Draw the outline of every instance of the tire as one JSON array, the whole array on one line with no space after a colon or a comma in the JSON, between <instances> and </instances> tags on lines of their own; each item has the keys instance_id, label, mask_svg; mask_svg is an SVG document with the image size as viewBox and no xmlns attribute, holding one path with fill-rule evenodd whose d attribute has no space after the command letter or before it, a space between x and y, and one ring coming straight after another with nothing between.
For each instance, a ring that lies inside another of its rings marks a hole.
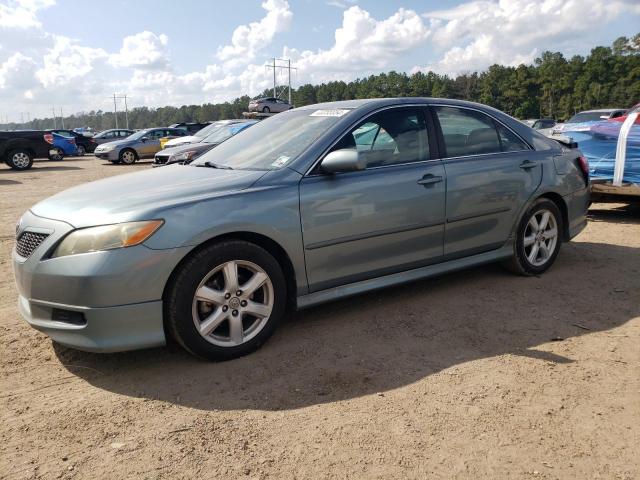
<instances>
[{"instance_id":1,"label":"tire","mask_svg":"<svg viewBox=\"0 0 640 480\"><path fill-rule=\"evenodd\" d=\"M138 156L134 149L127 148L122 150L119 154L119 162L125 164L129 165L133 164L138 160Z\"/></svg>"},{"instance_id":2,"label":"tire","mask_svg":"<svg viewBox=\"0 0 640 480\"><path fill-rule=\"evenodd\" d=\"M270 108L265 106L262 110L263 113L270 113Z\"/></svg>"},{"instance_id":3,"label":"tire","mask_svg":"<svg viewBox=\"0 0 640 480\"><path fill-rule=\"evenodd\" d=\"M77 147L77 156L83 156L87 153L85 147L81 145L80 145L78 146Z\"/></svg>"},{"instance_id":4,"label":"tire","mask_svg":"<svg viewBox=\"0 0 640 480\"><path fill-rule=\"evenodd\" d=\"M197 250L180 266L167 287L164 302L164 317L167 328L172 337L188 351L195 355L209 360L222 361L239 357L255 351L272 335L285 313L287 296L286 284L282 270L274 257L261 247L245 241L223 241ZM262 281L254 290L249 284ZM237 272L237 281L233 283L233 271ZM214 322L207 330L207 319ZM260 312L258 317L250 312ZM241 291L243 287L252 291ZM196 292L202 292L199 299Z\"/></svg>"},{"instance_id":5,"label":"tire","mask_svg":"<svg viewBox=\"0 0 640 480\"><path fill-rule=\"evenodd\" d=\"M57 154L51 155L49 155L49 160L54 161L62 161L64 158L64 151L59 148L56 148Z\"/></svg>"},{"instance_id":6,"label":"tire","mask_svg":"<svg viewBox=\"0 0 640 480\"><path fill-rule=\"evenodd\" d=\"M33 164L33 156L28 150L22 149L16 149L11 151L10 151L5 162L11 169L20 171L27 170L31 168Z\"/></svg>"},{"instance_id":7,"label":"tire","mask_svg":"<svg viewBox=\"0 0 640 480\"><path fill-rule=\"evenodd\" d=\"M554 262L560 250L562 241L563 223L561 212L556 204L549 199L541 198L536 200L523 216L518 227L513 256L503 264L508 270L521 275L539 275L549 269ZM535 228L536 224L542 228L536 232ZM541 226L544 221L544 227Z\"/></svg>"}]
</instances>

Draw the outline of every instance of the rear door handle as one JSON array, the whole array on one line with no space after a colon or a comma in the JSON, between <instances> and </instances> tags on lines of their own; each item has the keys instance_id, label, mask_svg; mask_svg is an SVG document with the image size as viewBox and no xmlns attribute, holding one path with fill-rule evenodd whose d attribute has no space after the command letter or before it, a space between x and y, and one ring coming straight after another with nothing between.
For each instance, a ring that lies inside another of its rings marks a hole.
<instances>
[{"instance_id":1,"label":"rear door handle","mask_svg":"<svg viewBox=\"0 0 640 480\"><path fill-rule=\"evenodd\" d=\"M527 160L520 164L520 168L526 170L532 169L533 168L537 166L537 162Z\"/></svg>"},{"instance_id":2,"label":"rear door handle","mask_svg":"<svg viewBox=\"0 0 640 480\"><path fill-rule=\"evenodd\" d=\"M443 180L442 176L436 176L432 174L427 174L420 180L417 183L426 187L440 182Z\"/></svg>"}]
</instances>

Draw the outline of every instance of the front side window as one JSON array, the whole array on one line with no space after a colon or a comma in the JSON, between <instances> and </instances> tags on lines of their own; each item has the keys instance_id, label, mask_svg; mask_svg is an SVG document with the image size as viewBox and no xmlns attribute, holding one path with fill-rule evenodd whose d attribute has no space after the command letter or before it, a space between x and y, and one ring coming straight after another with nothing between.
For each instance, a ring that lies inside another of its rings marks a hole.
<instances>
[{"instance_id":1,"label":"front side window","mask_svg":"<svg viewBox=\"0 0 640 480\"><path fill-rule=\"evenodd\" d=\"M442 131L446 152L446 157L456 157L525 150L529 149L528 145L507 128L495 121L489 116L478 111L455 107L435 107L434 109L437 115Z\"/></svg>"},{"instance_id":2,"label":"front side window","mask_svg":"<svg viewBox=\"0 0 640 480\"><path fill-rule=\"evenodd\" d=\"M424 120L419 110L414 108L396 108L383 111L370 117L342 138L333 149L356 148L361 156L365 158L367 168L416 162L429 159L429 151L427 131Z\"/></svg>"}]
</instances>

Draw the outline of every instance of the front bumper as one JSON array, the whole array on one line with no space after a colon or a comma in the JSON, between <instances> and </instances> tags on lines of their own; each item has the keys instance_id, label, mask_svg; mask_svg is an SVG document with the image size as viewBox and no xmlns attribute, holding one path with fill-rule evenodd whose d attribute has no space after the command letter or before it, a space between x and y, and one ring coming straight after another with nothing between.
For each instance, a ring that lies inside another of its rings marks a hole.
<instances>
[{"instance_id":1,"label":"front bumper","mask_svg":"<svg viewBox=\"0 0 640 480\"><path fill-rule=\"evenodd\" d=\"M145 348L163 345L165 341L163 324L162 295L170 274L190 248L155 250L142 245L132 247L53 258L47 256L63 237L73 230L72 226L64 222L43 218L27 212L21 220L21 231L33 231L50 234L26 259L13 250L13 266L19 297L18 301L21 314L31 326L47 334L55 341L68 346L88 351L107 352ZM60 311L72 315L77 311L82 321L60 321Z\"/></svg>"},{"instance_id":2,"label":"front bumper","mask_svg":"<svg viewBox=\"0 0 640 480\"><path fill-rule=\"evenodd\" d=\"M119 159L119 151L118 149L114 149L107 152L104 152L94 151L94 155L99 158L111 161L115 161Z\"/></svg>"},{"instance_id":3,"label":"front bumper","mask_svg":"<svg viewBox=\"0 0 640 480\"><path fill-rule=\"evenodd\" d=\"M34 328L46 334L54 341L62 345L90 352L114 352L155 347L165 345L165 337L162 319L162 300L157 301L111 307L95 308L58 304L28 299L20 294L18 301L19 310L24 319ZM54 309L69 312L80 312L85 320L81 325L52 320Z\"/></svg>"}]
</instances>

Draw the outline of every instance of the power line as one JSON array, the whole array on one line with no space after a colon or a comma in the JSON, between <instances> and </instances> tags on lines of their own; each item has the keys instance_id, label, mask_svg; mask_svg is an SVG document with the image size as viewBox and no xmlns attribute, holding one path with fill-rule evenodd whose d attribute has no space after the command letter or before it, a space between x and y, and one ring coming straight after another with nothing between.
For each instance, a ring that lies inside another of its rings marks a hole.
<instances>
[{"instance_id":1,"label":"power line","mask_svg":"<svg viewBox=\"0 0 640 480\"><path fill-rule=\"evenodd\" d=\"M290 105L292 101L291 80L291 70L297 70L297 68L291 66L291 60L289 59L277 58L273 57L271 61L273 63L265 65L265 69L273 69L273 97L278 98L277 90L276 77L276 69L287 70L288 74L288 101ZM286 62L286 65L276 63L278 62Z\"/></svg>"},{"instance_id":2,"label":"power line","mask_svg":"<svg viewBox=\"0 0 640 480\"><path fill-rule=\"evenodd\" d=\"M124 99L125 109L125 116L126 128L129 129L128 115L127 94L121 95L115 93L113 94L114 108L115 126L116 130L118 128L117 109L117 99Z\"/></svg>"}]
</instances>

